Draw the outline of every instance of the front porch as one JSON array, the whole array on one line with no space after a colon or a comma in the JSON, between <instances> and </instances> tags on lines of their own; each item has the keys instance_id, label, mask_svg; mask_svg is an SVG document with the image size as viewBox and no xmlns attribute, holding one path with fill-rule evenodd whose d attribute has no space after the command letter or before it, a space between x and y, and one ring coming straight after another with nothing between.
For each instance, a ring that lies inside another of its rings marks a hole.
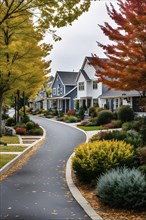
<instances>
[{"instance_id":1,"label":"front porch","mask_svg":"<svg viewBox=\"0 0 146 220\"><path fill-rule=\"evenodd\" d=\"M53 98L48 98L49 102L49 108L55 109L53 108L55 108L59 111L61 111L65 113L70 109L71 109L71 99L68 97L59 97L55 98L57 97L51 97Z\"/></svg>"},{"instance_id":2,"label":"front porch","mask_svg":"<svg viewBox=\"0 0 146 220\"><path fill-rule=\"evenodd\" d=\"M74 99L79 101L79 108L81 108L85 109L85 114L89 115L89 108L95 106L99 106L98 98L96 99L91 98L93 97L79 97L81 98L76 99L78 98Z\"/></svg>"}]
</instances>

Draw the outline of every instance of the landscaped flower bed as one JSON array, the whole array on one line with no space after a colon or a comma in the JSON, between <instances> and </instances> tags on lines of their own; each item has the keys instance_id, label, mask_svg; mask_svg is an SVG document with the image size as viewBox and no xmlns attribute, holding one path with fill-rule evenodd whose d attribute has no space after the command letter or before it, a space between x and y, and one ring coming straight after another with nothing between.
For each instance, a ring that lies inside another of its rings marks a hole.
<instances>
[{"instance_id":1,"label":"landscaped flower bed","mask_svg":"<svg viewBox=\"0 0 146 220\"><path fill-rule=\"evenodd\" d=\"M96 210L96 204L104 209L108 208L109 209L115 207L123 210L122 212L117 209L116 208L115 213L121 213L114 216L118 216L117 219L132 219L142 220L146 219L146 214L145 210L146 204L146 138L146 117L138 117L131 121L125 122L122 127L124 129L120 131L103 131L99 132L90 139L89 143L84 143L79 146L75 151L75 155L73 158L72 166L74 171L75 179L81 190L85 188L87 189L83 191L88 199L88 186L93 193L94 201L90 200L91 204L93 204ZM116 219L116 217L110 217L114 214L112 210L112 214L103 219ZM131 216L131 218L127 218L124 213L124 218L121 212L128 213L127 216ZM137 214L134 213L139 212L139 219ZM100 210L96 212L100 215ZM97 191L95 190L97 185ZM92 185L92 188L89 187ZM102 210L105 214L104 210ZM98 197L97 199L96 194Z\"/></svg>"}]
</instances>

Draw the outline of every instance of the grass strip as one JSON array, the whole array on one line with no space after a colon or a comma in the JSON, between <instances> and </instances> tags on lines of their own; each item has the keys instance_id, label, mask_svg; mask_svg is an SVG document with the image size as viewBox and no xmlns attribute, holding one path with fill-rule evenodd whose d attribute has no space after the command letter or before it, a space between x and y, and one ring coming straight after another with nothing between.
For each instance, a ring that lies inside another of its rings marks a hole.
<instances>
[{"instance_id":1,"label":"grass strip","mask_svg":"<svg viewBox=\"0 0 146 220\"><path fill-rule=\"evenodd\" d=\"M12 155L7 154L1 154L0 157L0 168L1 168L10 161L18 155L14 154Z\"/></svg>"},{"instance_id":2,"label":"grass strip","mask_svg":"<svg viewBox=\"0 0 146 220\"><path fill-rule=\"evenodd\" d=\"M79 126L81 125L77 126L79 128L85 131L92 131L97 130L101 130L106 129L102 126Z\"/></svg>"},{"instance_id":3,"label":"grass strip","mask_svg":"<svg viewBox=\"0 0 146 220\"><path fill-rule=\"evenodd\" d=\"M23 146L0 146L0 152L20 152L24 151L27 147Z\"/></svg>"},{"instance_id":4,"label":"grass strip","mask_svg":"<svg viewBox=\"0 0 146 220\"><path fill-rule=\"evenodd\" d=\"M2 135L4 136L0 137L0 141L8 144L19 144L19 138L16 136L12 136Z\"/></svg>"}]
</instances>

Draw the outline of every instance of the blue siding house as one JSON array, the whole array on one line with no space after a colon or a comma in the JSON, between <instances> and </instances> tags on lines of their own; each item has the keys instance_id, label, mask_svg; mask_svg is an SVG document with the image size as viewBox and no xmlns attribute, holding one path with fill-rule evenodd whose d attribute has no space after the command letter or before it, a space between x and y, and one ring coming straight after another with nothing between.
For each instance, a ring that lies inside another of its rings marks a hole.
<instances>
[{"instance_id":1,"label":"blue siding house","mask_svg":"<svg viewBox=\"0 0 146 220\"><path fill-rule=\"evenodd\" d=\"M57 110L62 111L66 113L69 109L74 109L74 100L77 96L77 92L76 79L78 72L77 72L57 71L53 82L52 85L52 97L48 99L51 101L51 108L57 108Z\"/></svg>"}]
</instances>

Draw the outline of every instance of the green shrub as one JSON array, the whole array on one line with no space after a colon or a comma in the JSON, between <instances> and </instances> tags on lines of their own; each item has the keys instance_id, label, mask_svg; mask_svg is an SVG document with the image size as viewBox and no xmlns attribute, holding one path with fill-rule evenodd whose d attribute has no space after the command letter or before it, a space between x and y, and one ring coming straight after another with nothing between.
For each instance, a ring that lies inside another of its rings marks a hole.
<instances>
[{"instance_id":1,"label":"green shrub","mask_svg":"<svg viewBox=\"0 0 146 220\"><path fill-rule=\"evenodd\" d=\"M97 124L98 117L97 119L97 117L93 117L95 118L92 118L88 121L86 121L86 125L89 126L96 126Z\"/></svg>"},{"instance_id":2,"label":"green shrub","mask_svg":"<svg viewBox=\"0 0 146 220\"><path fill-rule=\"evenodd\" d=\"M9 117L6 121L6 126L11 126L15 125L15 119L11 117Z\"/></svg>"},{"instance_id":3,"label":"green shrub","mask_svg":"<svg viewBox=\"0 0 146 220\"><path fill-rule=\"evenodd\" d=\"M70 116L66 122L70 123L74 123L78 121L78 118L75 116Z\"/></svg>"},{"instance_id":4,"label":"green shrub","mask_svg":"<svg viewBox=\"0 0 146 220\"><path fill-rule=\"evenodd\" d=\"M112 121L114 124L114 128L121 128L122 124L123 123L119 120L114 120Z\"/></svg>"},{"instance_id":5,"label":"green shrub","mask_svg":"<svg viewBox=\"0 0 146 220\"><path fill-rule=\"evenodd\" d=\"M142 165L138 167L141 172L146 176L146 165Z\"/></svg>"},{"instance_id":6,"label":"green shrub","mask_svg":"<svg viewBox=\"0 0 146 220\"><path fill-rule=\"evenodd\" d=\"M125 131L119 131L117 130L112 132L113 136L113 139L118 140L125 140L125 139L127 136L127 132Z\"/></svg>"},{"instance_id":7,"label":"green shrub","mask_svg":"<svg viewBox=\"0 0 146 220\"><path fill-rule=\"evenodd\" d=\"M97 125L101 125L105 124L110 123L113 118L113 113L109 110L104 110L98 113Z\"/></svg>"},{"instance_id":8,"label":"green shrub","mask_svg":"<svg viewBox=\"0 0 146 220\"><path fill-rule=\"evenodd\" d=\"M29 130L33 129L35 126L34 122L30 121L26 123L26 129Z\"/></svg>"},{"instance_id":9,"label":"green shrub","mask_svg":"<svg viewBox=\"0 0 146 220\"><path fill-rule=\"evenodd\" d=\"M82 121L84 118L85 110L83 108L79 108L77 115Z\"/></svg>"},{"instance_id":10,"label":"green shrub","mask_svg":"<svg viewBox=\"0 0 146 220\"><path fill-rule=\"evenodd\" d=\"M36 129L29 130L28 133L30 135L43 135L43 130L40 128L34 128Z\"/></svg>"},{"instance_id":11,"label":"green shrub","mask_svg":"<svg viewBox=\"0 0 146 220\"><path fill-rule=\"evenodd\" d=\"M121 141L117 141L111 140L113 141L96 141L92 143L82 143L75 151L75 155L72 160L72 163L73 169L76 173L79 179L86 181L92 181L92 180L97 178L97 177L111 168L115 168L114 167L127 165L128 166L133 166L133 160L134 152L133 147L129 144L124 143L126 142Z\"/></svg>"},{"instance_id":12,"label":"green shrub","mask_svg":"<svg viewBox=\"0 0 146 220\"><path fill-rule=\"evenodd\" d=\"M141 135L143 140L143 144L146 144L146 125L142 125L139 132Z\"/></svg>"},{"instance_id":13,"label":"green shrub","mask_svg":"<svg viewBox=\"0 0 146 220\"><path fill-rule=\"evenodd\" d=\"M133 168L134 169L124 168L118 168L109 171L101 176L98 180L97 185L97 194L101 200L103 202L113 207L123 208L128 209L137 209L146 207L146 180L144 175L137 169Z\"/></svg>"},{"instance_id":14,"label":"green shrub","mask_svg":"<svg viewBox=\"0 0 146 220\"><path fill-rule=\"evenodd\" d=\"M121 131L115 130L113 131L102 131L97 134L93 135L90 139L89 141L91 142L99 140L122 140L128 144L130 144L134 146L135 148L142 147L143 142L142 139L141 135L139 135L139 133L131 131L127 132L125 131Z\"/></svg>"},{"instance_id":15,"label":"green shrub","mask_svg":"<svg viewBox=\"0 0 146 220\"><path fill-rule=\"evenodd\" d=\"M58 115L59 117L63 117L64 115L63 111L58 111Z\"/></svg>"},{"instance_id":16,"label":"green shrub","mask_svg":"<svg viewBox=\"0 0 146 220\"><path fill-rule=\"evenodd\" d=\"M9 115L5 113L3 113L2 116L2 120L7 120L9 117Z\"/></svg>"},{"instance_id":17,"label":"green shrub","mask_svg":"<svg viewBox=\"0 0 146 220\"><path fill-rule=\"evenodd\" d=\"M90 138L90 142L92 142L98 140L113 140L111 139L118 140L123 140L127 137L127 133L124 131L103 131L99 132L100 133L94 135Z\"/></svg>"},{"instance_id":18,"label":"green shrub","mask_svg":"<svg viewBox=\"0 0 146 220\"><path fill-rule=\"evenodd\" d=\"M15 125L15 129L18 128L26 128L26 124L25 124L21 122L20 122Z\"/></svg>"},{"instance_id":19,"label":"green shrub","mask_svg":"<svg viewBox=\"0 0 146 220\"><path fill-rule=\"evenodd\" d=\"M126 122L131 121L134 119L134 113L132 109L131 110L130 106L126 105L128 106L122 106L118 109L117 113L118 115L118 119L122 121L122 122Z\"/></svg>"},{"instance_id":20,"label":"green shrub","mask_svg":"<svg viewBox=\"0 0 146 220\"><path fill-rule=\"evenodd\" d=\"M104 131L102 131L92 136L89 141L92 142L100 140L109 140L113 139L113 134L110 130L110 132Z\"/></svg>"},{"instance_id":21,"label":"green shrub","mask_svg":"<svg viewBox=\"0 0 146 220\"><path fill-rule=\"evenodd\" d=\"M139 121L133 121L131 125L131 129L138 131L140 130L141 126L141 122Z\"/></svg>"},{"instance_id":22,"label":"green shrub","mask_svg":"<svg viewBox=\"0 0 146 220\"><path fill-rule=\"evenodd\" d=\"M142 147L143 146L143 142L142 137L140 134L135 131L130 130L130 131L127 132L127 135L124 139L125 142L130 144L134 146L135 148Z\"/></svg>"},{"instance_id":23,"label":"green shrub","mask_svg":"<svg viewBox=\"0 0 146 220\"><path fill-rule=\"evenodd\" d=\"M132 129L132 123L130 122L126 122L122 124L122 130L127 131L131 129Z\"/></svg>"},{"instance_id":24,"label":"green shrub","mask_svg":"<svg viewBox=\"0 0 146 220\"><path fill-rule=\"evenodd\" d=\"M89 110L89 115L93 118L97 116L96 107L90 107Z\"/></svg>"},{"instance_id":25,"label":"green shrub","mask_svg":"<svg viewBox=\"0 0 146 220\"><path fill-rule=\"evenodd\" d=\"M97 124L97 117L96 117L89 119L89 121L86 121L86 126L96 126Z\"/></svg>"},{"instance_id":26,"label":"green shrub","mask_svg":"<svg viewBox=\"0 0 146 220\"><path fill-rule=\"evenodd\" d=\"M146 165L146 147L141 147L143 148L138 148L138 154L140 161L140 163Z\"/></svg>"},{"instance_id":27,"label":"green shrub","mask_svg":"<svg viewBox=\"0 0 146 220\"><path fill-rule=\"evenodd\" d=\"M28 115L26 115L22 117L22 123L26 123L30 121L30 119Z\"/></svg>"}]
</instances>

